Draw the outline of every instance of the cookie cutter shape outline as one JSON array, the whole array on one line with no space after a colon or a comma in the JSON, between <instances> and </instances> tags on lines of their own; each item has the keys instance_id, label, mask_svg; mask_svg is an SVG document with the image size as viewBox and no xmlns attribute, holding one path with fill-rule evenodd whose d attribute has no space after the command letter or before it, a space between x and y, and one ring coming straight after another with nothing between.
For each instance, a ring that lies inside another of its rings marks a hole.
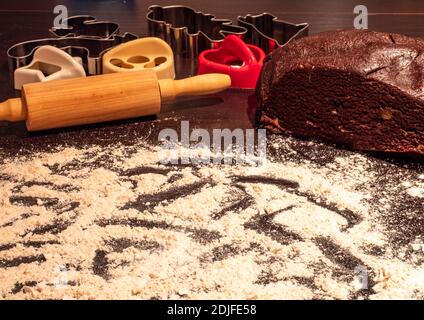
<instances>
[{"instance_id":1,"label":"cookie cutter shape outline","mask_svg":"<svg viewBox=\"0 0 424 320\"><path fill-rule=\"evenodd\" d=\"M119 25L112 22L102 21L98 21L95 17L86 15L74 16L68 18L68 28L64 29L57 29L51 28L50 31L56 38L47 38L25 41L14 45L7 50L7 54L10 74L13 74L16 69L27 66L32 62L35 51L40 47L46 45L54 46L63 50L73 56L80 57L87 74L94 75L102 73L102 57L105 52L118 45L132 40L139 39L137 35L128 32L122 35L118 35L119 29ZM88 31L90 29L96 31Z\"/></svg>"},{"instance_id":2,"label":"cookie cutter shape outline","mask_svg":"<svg viewBox=\"0 0 424 320\"><path fill-rule=\"evenodd\" d=\"M176 55L181 55L195 58L204 50L216 48L224 40L226 35L237 35L244 38L248 30L241 26L234 25L230 19L217 19L215 15L205 13L196 10L190 7L181 5L165 6L154 5L149 7L147 15L148 31L149 36L158 37L168 42Z\"/></svg>"},{"instance_id":3,"label":"cookie cutter shape outline","mask_svg":"<svg viewBox=\"0 0 424 320\"><path fill-rule=\"evenodd\" d=\"M130 33L126 33L123 35L114 35L113 37L105 39L85 37L72 37L50 38L32 40L16 44L8 49L7 53L9 66L9 70L12 74L17 69L28 65L32 62L35 51L41 46L50 45L61 49L73 56L79 57L83 60L83 65L87 73L91 75L101 74L102 70L102 57L105 52L118 45L139 38L135 35Z\"/></svg>"},{"instance_id":4,"label":"cookie cutter shape outline","mask_svg":"<svg viewBox=\"0 0 424 320\"><path fill-rule=\"evenodd\" d=\"M49 30L52 35L56 37L89 37L105 39L110 38L114 36L119 34L120 25L116 23L108 21L97 20L97 18L93 16L89 15L79 15L77 16L73 16L66 19L63 21L69 26L66 28L55 28L53 27Z\"/></svg>"},{"instance_id":5,"label":"cookie cutter shape outline","mask_svg":"<svg viewBox=\"0 0 424 320\"><path fill-rule=\"evenodd\" d=\"M221 48L206 50L199 55L198 74L217 73L221 73L229 75L232 80L232 88L243 89L255 89L261 71L263 66L263 62L266 56L263 50L256 46L247 44L241 39L235 36L229 35L220 47Z\"/></svg>"},{"instance_id":6,"label":"cookie cutter shape outline","mask_svg":"<svg viewBox=\"0 0 424 320\"><path fill-rule=\"evenodd\" d=\"M175 79L176 73L175 74L174 55L170 46L162 39L155 37L145 37L119 45L105 53L103 56L103 73L116 73L131 72L146 69L151 69L155 71L159 80L164 79Z\"/></svg>"},{"instance_id":7,"label":"cookie cutter shape outline","mask_svg":"<svg viewBox=\"0 0 424 320\"><path fill-rule=\"evenodd\" d=\"M29 83L42 82L67 79L86 76L85 70L80 63L79 59L76 59L64 51L52 46L42 46L35 51L33 61L28 66L17 69L14 74L15 86L15 90L21 90L23 85Z\"/></svg>"},{"instance_id":8,"label":"cookie cutter shape outline","mask_svg":"<svg viewBox=\"0 0 424 320\"><path fill-rule=\"evenodd\" d=\"M303 37L308 36L309 32L309 23L294 24L283 20L278 19L275 15L268 13L263 13L258 15L253 15L249 14L244 16L240 16L236 19L239 25L247 29L245 41L250 44L255 45L263 49L267 54L279 47L283 47L293 40Z\"/></svg>"}]
</instances>

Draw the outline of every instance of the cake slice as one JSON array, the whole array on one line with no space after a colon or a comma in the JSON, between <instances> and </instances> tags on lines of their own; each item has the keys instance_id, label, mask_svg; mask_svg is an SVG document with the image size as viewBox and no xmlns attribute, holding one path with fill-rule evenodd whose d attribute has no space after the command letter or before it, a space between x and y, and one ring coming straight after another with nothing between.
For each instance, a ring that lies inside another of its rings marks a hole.
<instances>
[{"instance_id":1,"label":"cake slice","mask_svg":"<svg viewBox=\"0 0 424 320\"><path fill-rule=\"evenodd\" d=\"M346 146L357 150L417 154L424 155L424 40L417 39L395 34L380 33L366 30L344 30L322 33L292 42L269 55L264 66L257 89L259 104L258 118L261 126L267 128L276 133L287 133L300 137L312 138Z\"/></svg>"}]
</instances>

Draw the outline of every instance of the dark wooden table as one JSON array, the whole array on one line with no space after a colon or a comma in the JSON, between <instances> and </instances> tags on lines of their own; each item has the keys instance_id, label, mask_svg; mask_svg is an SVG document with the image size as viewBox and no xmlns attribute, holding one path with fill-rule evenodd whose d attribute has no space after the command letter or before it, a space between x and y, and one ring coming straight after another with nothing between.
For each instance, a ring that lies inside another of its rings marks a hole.
<instances>
[{"instance_id":1,"label":"dark wooden table","mask_svg":"<svg viewBox=\"0 0 424 320\"><path fill-rule=\"evenodd\" d=\"M368 267L368 261L362 258L373 255L373 258L382 263L387 260L378 260L379 258L391 258L392 255L403 262L416 261L412 265L398 268L406 273L415 274L409 269L422 262L422 256L414 255L411 244L418 240L424 227L423 199L409 195L400 184L418 179L417 176L424 173L424 161L411 161L412 159L398 159L384 155L365 154L367 158L366 166L361 160L357 162L352 152L323 144L278 137L278 141L286 143L268 143L269 154L272 161L287 162L291 164L287 168L294 168L293 164L298 164L302 172L310 172L311 179L322 174L324 180L328 174L332 176L327 182L334 181L335 177L346 179L346 189L344 188L344 180L335 190L341 190L341 199L350 194L364 195L364 208L369 206L372 211L367 215L361 212L358 214L349 209L339 208L337 202L333 203L334 193L331 198L325 199L326 195L317 189L321 183L321 177L315 183L306 183L306 189L296 187L297 183L285 180L286 177L277 174L276 179L271 178L274 175L250 176L247 173L245 182L274 184L283 190L287 190L283 203L299 196L299 208L306 211L319 209L339 217L328 227L322 229L311 227L304 240L297 235L297 228L306 228L308 225L301 222L287 223L274 221L274 217L280 211L262 215L262 209L251 203L255 201L249 194L234 194L234 203L226 202L221 203L224 209L221 212L227 212L249 208L244 205L250 206L253 212L246 214L243 212L242 218L235 219L234 225L238 228L250 229L248 235L255 232L285 246L281 254L271 250L267 241L263 252L252 247L257 245L253 241L250 248L243 238L233 233L229 237L223 236L211 249L196 246L195 255L202 253L202 257L208 257L210 252L211 261L221 263L221 259L232 258L242 252L253 251L249 253L255 263L251 265L247 262L247 267L264 271L258 276L267 275L254 284L269 283L272 287L270 295L276 287L274 281L292 281L306 287L301 292L302 296L307 288L312 288L316 299L330 298L331 295L325 292L335 282L337 291L344 291L344 288L351 288L354 267ZM140 145L144 145L144 137L148 143L158 144L158 133L162 128L178 128L182 120L189 120L191 128L198 127L210 130L214 128L251 128L254 125L256 104L253 90L243 91L230 90L211 97L197 99L192 101L182 101L173 106L165 106L164 113L156 117L28 134L23 123L12 124L0 122L0 169L4 159L22 160L24 157L12 157L18 153L26 156L40 156L32 151L47 151L63 145L80 147L89 150L86 146L97 145L102 152L97 155L91 151L84 154L94 161L71 159L63 166L69 168L70 178L73 173L83 172L87 169L103 168L109 170L109 163L119 163L121 160L114 162L116 154L110 151L114 149L116 142L125 146L120 148L130 159ZM215 14L219 17L235 19L239 14L258 14L267 11L283 19L297 23L306 22L311 24L311 33L340 28L353 28L353 8L360 3L367 5L370 13L369 27L378 31L399 32L410 36L424 36L424 0L259 0L259 1L246 1L246 0L214 0L214 1L196 0L179 2ZM6 49L17 42L48 36L48 30L54 20L53 9L58 4L68 5L70 15L89 14L103 20L115 21L121 24L121 33L126 31L146 35L146 14L149 5L154 4L171 5L171 1L156 1L149 0L0 0L0 101L15 96L17 93L12 88L7 67ZM59 209L48 207L48 217L38 222L35 217L36 229L22 230L24 237L18 237L17 242L22 245L33 240L32 235L36 236L35 240L44 239L39 237L42 233L49 237L45 239L58 239L68 246L78 242L84 244L83 240L71 241L69 232L63 238L59 234L84 215L82 219L84 226L91 226L90 219L98 219L87 209L87 202L79 208L79 201L70 210L75 211L75 215L64 215L59 217ZM193 189L193 185L182 186L169 181L177 175L173 174L167 183L169 186L162 186L152 195L139 191L137 203L141 206L137 208L132 204L118 209L112 213L107 212L117 218L122 213L122 218L133 216L127 209L143 211L152 205L152 209L166 197L170 205L175 200L189 195L197 195L199 187ZM149 228L158 229L159 235L169 231L178 242L180 238L173 235L175 231L196 234L200 243L205 239L210 243L209 238L214 239L214 227L200 232L197 214L195 220L186 213L180 220L181 226L173 225L177 220L174 218L171 210L171 221L166 221L168 213L161 217L154 209L146 220L139 220L141 228L146 221L146 233ZM22 213L31 212L35 202L38 205L40 200L44 207L44 200L33 196L33 192L28 195L22 190L21 177L12 173L21 187L15 192L11 184L10 191L8 189L5 194L10 193L9 202L16 206L22 206ZM82 269L81 282L86 281L86 272L93 272L95 276L102 275L115 263L115 260L108 260L108 254L102 247L91 254L94 257L92 268ZM280 274L274 275L273 271L275 264L287 262L282 259L287 255L292 263L292 266L299 265L301 270L309 270L315 274L326 276L319 279L320 285L316 285L314 277L298 276L307 272L290 274L292 267L288 268L287 277L280 279ZM68 185L56 186L54 180L50 185L45 179L39 181L37 176L34 181L23 182L42 188L43 182L53 187L49 189L49 198L51 193L57 190L57 195L51 197L59 203L67 203L69 199L64 193ZM9 262L46 260L43 247L27 249L37 253L36 257L20 257L13 260L0 261L0 271ZM141 173L138 169L147 169L146 173L156 168L135 167L135 171L122 172L121 167L115 168L123 187L132 181L137 185L137 180L131 180L129 175ZM103 239L103 233L98 233L99 225L105 221L105 227L110 223L105 220L93 221L97 239L105 240L114 235L107 230ZM359 178L370 176L369 182L358 179L357 183L351 183L354 170L359 162L358 170L365 167L367 171L360 175ZM359 230L367 230L369 224L372 235L357 242L355 235ZM68 169L53 166L48 167L53 176L68 174ZM238 183L244 180L237 180L237 176L227 176L227 172L239 174L239 169L234 171L224 171L224 174L233 181L233 190L239 189ZM95 189L90 188L80 190L93 193L87 199L93 199L92 201L104 201ZM361 290L352 294L352 298L368 298L372 290ZM365 221L364 226L352 232L353 238L350 246L346 241L352 229L349 229ZM212 219L222 213L213 214L208 211L215 206L207 206L203 212L205 219L210 216ZM16 283L15 287L21 290L27 283L21 284L20 273L14 276ZM3 181L11 179L5 170L0 171L0 186ZM196 279L195 282L200 283L199 277L191 274L199 274L201 272L194 270L194 273L190 271L187 280ZM369 280L375 286L376 272L372 271L366 274ZM51 256L60 256L61 259L68 259L68 255L62 255L63 249L54 249L59 250ZM346 219L346 228L334 229L340 223L338 219ZM313 250L303 253L302 248L311 248L316 245L316 250L321 250L322 256ZM41 284L28 277L32 277L32 271L25 275L25 280L31 280L29 283ZM180 173L181 166L169 166L173 173ZM324 218L314 217L311 223L325 223ZM342 159L345 165L335 165L335 158ZM0 237L0 244L3 245L3 250L10 250ZM165 264L168 252L164 253L165 258L160 258L159 262ZM201 271L207 273L212 269L209 264ZM217 230L235 229L233 226L225 226ZM223 293L218 279L215 288ZM80 266L70 264L72 273ZM349 191L352 184L361 190ZM374 237L384 244L374 245ZM256 260L265 262L262 266L256 266ZM253 214L251 220L244 221L244 217ZM392 292L396 289L390 283L388 290ZM179 247L172 244L167 246L171 250ZM149 240L150 235L142 233L139 234ZM384 241L386 234L376 233L387 231L387 243ZM327 183L322 183L323 189L327 192ZM345 238L339 238L343 232L348 232ZM348 168L346 175L338 171ZM310 219L310 212L301 219ZM251 256L250 254L261 255L261 259ZM402 275L394 275L393 279L400 279ZM248 287L243 287L241 292L248 292ZM26 222L18 227L28 228ZM121 224L133 225L129 220ZM250 279L250 273L241 279ZM369 264L370 267L378 266L378 263ZM422 296L418 296L422 292L417 292L417 298L421 300ZM66 260L59 264L68 266ZM207 292L205 289L199 288L199 292ZM45 225L44 220L53 219ZM304 242L299 246L294 241ZM85 229L88 235L92 229ZM119 268L125 265L119 261ZM133 282L139 287L139 280ZM148 217L140 214L140 219ZM25 270L30 270L30 266L25 266ZM220 273L212 273L212 278ZM91 289L94 286L92 281L89 286ZM329 273L333 279L326 278ZM282 210L291 210L292 206ZM328 219L332 219L333 215L328 215ZM273 142L273 137L269 137L270 142ZM198 260L203 265L203 258ZM79 253L77 260L82 259ZM11 249L16 250L13 243ZM390 262L394 266L396 260ZM89 260L91 253L86 255ZM220 257L215 261L216 254ZM350 285L344 286L343 281ZM216 198L214 202L222 201ZM252 213L258 210L258 215ZM80 225L74 227L83 229ZM95 240L94 245L101 240ZM183 279L179 272L179 279ZM40 211L43 214L47 209ZM46 230L38 233L37 230ZM145 287L154 288L154 285ZM11 196L15 198L13 203ZM183 208L185 202L181 202ZM94 247L90 244L90 250ZM46 284L50 284L50 278ZM225 287L227 279L222 287ZM11 254L4 252L8 256Z\"/></svg>"},{"instance_id":2,"label":"dark wooden table","mask_svg":"<svg viewBox=\"0 0 424 320\"><path fill-rule=\"evenodd\" d=\"M129 31L141 35L146 35L146 14L148 6L153 4L168 5L176 3L172 1L110 0L67 0L55 1L51 0L35 1L30 0L8 1L3 0L0 4L0 101L20 94L13 90L7 66L6 49L12 45L21 41L46 37L54 19L53 8L58 4L65 4L69 10L69 15L88 14L96 16L100 19L118 22L121 26L121 32ZM224 1L220 0L210 1L191 0L178 2L216 15L222 18L229 18L235 20L238 15L250 13L255 14L266 12L272 13L283 19L296 23L307 22L311 24L311 33L340 28L352 28L354 19L353 8L360 3L353 0L342 1L336 0L301 0L297 1L277 0L266 0L256 1L238 0ZM124 131L133 130L134 136L147 133L163 127L176 127L181 119L190 120L193 126L200 126L207 129L216 128L247 128L252 126L256 105L253 91L236 91L232 90L210 98L199 99L189 102L182 102L172 108L165 107L165 113L159 116L156 122L151 119L138 119L127 122L131 123ZM369 28L374 30L401 33L413 36L424 36L424 2L420 0L389 1L377 0L368 0L360 2L369 8ZM111 128L122 128L122 123L109 124L76 128L33 134L28 134L25 130L23 124L10 124L0 122L0 136L3 148L16 149L36 146L41 147L47 144L64 140L58 137L67 134L66 141L98 140L99 135L103 141L116 140L119 133ZM177 107L177 111L166 111ZM151 139L155 142L155 136L151 134Z\"/></svg>"}]
</instances>

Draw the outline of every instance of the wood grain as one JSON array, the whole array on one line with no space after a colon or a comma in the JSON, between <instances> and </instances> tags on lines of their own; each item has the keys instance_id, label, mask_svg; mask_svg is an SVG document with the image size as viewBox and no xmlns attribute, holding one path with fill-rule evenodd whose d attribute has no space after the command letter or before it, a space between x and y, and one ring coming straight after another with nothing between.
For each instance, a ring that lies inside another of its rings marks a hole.
<instances>
[{"instance_id":1,"label":"wood grain","mask_svg":"<svg viewBox=\"0 0 424 320\"><path fill-rule=\"evenodd\" d=\"M23 100L27 110L27 127L29 131L35 131L73 126L152 115L158 114L160 110L161 100L158 80L156 74L152 69L130 73L119 73L49 82L28 84L23 86Z\"/></svg>"}]
</instances>

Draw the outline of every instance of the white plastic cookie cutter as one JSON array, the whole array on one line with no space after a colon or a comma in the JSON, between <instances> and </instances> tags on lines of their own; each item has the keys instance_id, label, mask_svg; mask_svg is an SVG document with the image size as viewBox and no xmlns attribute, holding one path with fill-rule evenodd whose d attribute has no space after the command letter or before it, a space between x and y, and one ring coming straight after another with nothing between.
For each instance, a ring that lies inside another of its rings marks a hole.
<instances>
[{"instance_id":1,"label":"white plastic cookie cutter","mask_svg":"<svg viewBox=\"0 0 424 320\"><path fill-rule=\"evenodd\" d=\"M171 47L164 41L158 38L149 37L128 42L118 46L105 53L103 57L103 73L118 73L135 71L139 71L142 69L153 69L156 73L159 80L164 79L174 79L175 75L174 56Z\"/></svg>"},{"instance_id":2,"label":"white plastic cookie cutter","mask_svg":"<svg viewBox=\"0 0 424 320\"><path fill-rule=\"evenodd\" d=\"M21 90L23 85L29 83L42 82L67 79L81 77L85 77L86 73L82 65L82 62L80 58L75 58L64 51L58 48L51 46L43 46L38 48L34 54L33 61L27 66L15 70L14 74L15 90Z\"/></svg>"}]
</instances>

